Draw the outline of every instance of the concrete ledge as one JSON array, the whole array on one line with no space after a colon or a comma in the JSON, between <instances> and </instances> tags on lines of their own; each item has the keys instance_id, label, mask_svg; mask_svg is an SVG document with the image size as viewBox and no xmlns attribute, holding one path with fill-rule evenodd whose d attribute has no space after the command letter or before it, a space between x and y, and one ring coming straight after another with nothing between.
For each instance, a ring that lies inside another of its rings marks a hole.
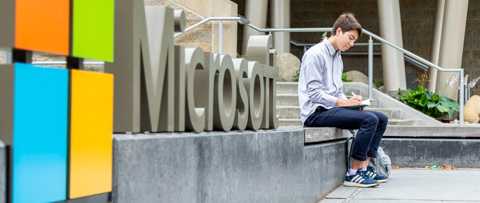
<instances>
[{"instance_id":1,"label":"concrete ledge","mask_svg":"<svg viewBox=\"0 0 480 203\"><path fill-rule=\"evenodd\" d=\"M143 202L141 203L158 202L268 202L274 203L285 202L315 202L329 191L343 182L345 170L345 141L339 141L314 145L304 146L304 134L302 128L286 128L276 130L262 131L190 133L178 133L127 135L114 135L113 202L120 203Z\"/></svg>"},{"instance_id":2,"label":"concrete ledge","mask_svg":"<svg viewBox=\"0 0 480 203\"><path fill-rule=\"evenodd\" d=\"M416 138L480 138L480 125L468 125L461 127L457 125L431 126L409 126L389 125L386 130L384 137L393 137ZM304 127L305 139L305 143L311 143L322 142L347 138L350 134L349 130L345 130L332 127Z\"/></svg>"},{"instance_id":3,"label":"concrete ledge","mask_svg":"<svg viewBox=\"0 0 480 203\"><path fill-rule=\"evenodd\" d=\"M398 108L402 109L401 119L417 119L422 121L415 124L419 125L440 126L444 124L418 111L413 108L408 106L397 100L375 89L372 90L373 96L371 97L381 101L381 107L386 108ZM367 97L368 91L368 85L360 82L345 82L343 88L345 92L349 92L353 91L358 90L363 97Z\"/></svg>"},{"instance_id":4,"label":"concrete ledge","mask_svg":"<svg viewBox=\"0 0 480 203\"><path fill-rule=\"evenodd\" d=\"M305 127L304 130L305 138L304 142L307 143L312 143L328 141L341 139L346 138L350 135L350 131L349 130L345 130L333 127Z\"/></svg>"},{"instance_id":5,"label":"concrete ledge","mask_svg":"<svg viewBox=\"0 0 480 203\"><path fill-rule=\"evenodd\" d=\"M444 125L442 126L388 126L384 135L384 137L426 137L424 138L433 137L448 137L469 138L480 138L480 125L467 125L460 127L457 125Z\"/></svg>"},{"instance_id":6,"label":"concrete ledge","mask_svg":"<svg viewBox=\"0 0 480 203\"><path fill-rule=\"evenodd\" d=\"M403 167L424 167L428 165L436 165L440 166L445 164L449 164L458 167L480 167L480 139L431 139L409 138L383 138L381 145L385 152L390 156L393 165L397 165Z\"/></svg>"}]
</instances>

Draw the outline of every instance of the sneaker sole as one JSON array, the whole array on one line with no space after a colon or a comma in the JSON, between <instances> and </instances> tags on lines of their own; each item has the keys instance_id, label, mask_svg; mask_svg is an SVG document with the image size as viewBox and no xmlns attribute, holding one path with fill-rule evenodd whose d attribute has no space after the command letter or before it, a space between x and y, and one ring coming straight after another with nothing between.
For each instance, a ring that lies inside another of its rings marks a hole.
<instances>
[{"instance_id":1,"label":"sneaker sole","mask_svg":"<svg viewBox=\"0 0 480 203\"><path fill-rule=\"evenodd\" d=\"M390 179L386 179L382 180L377 180L378 183L383 183L388 181Z\"/></svg>"},{"instance_id":2,"label":"sneaker sole","mask_svg":"<svg viewBox=\"0 0 480 203\"><path fill-rule=\"evenodd\" d=\"M344 181L344 186L353 187L362 187L360 188L373 187L378 186L379 184L378 182L374 184L362 184L348 181Z\"/></svg>"}]
</instances>

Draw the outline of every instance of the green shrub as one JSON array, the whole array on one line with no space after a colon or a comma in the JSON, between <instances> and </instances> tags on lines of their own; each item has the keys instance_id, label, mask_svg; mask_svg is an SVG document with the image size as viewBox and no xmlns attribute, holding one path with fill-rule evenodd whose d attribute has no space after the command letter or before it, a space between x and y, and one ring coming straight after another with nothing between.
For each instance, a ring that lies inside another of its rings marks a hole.
<instances>
[{"instance_id":1,"label":"green shrub","mask_svg":"<svg viewBox=\"0 0 480 203\"><path fill-rule=\"evenodd\" d=\"M453 112L455 111L459 111L459 107L458 103L451 99L447 97L438 95L429 91L421 86L418 86L417 90L407 89L403 95L399 88L398 95L399 99L411 107L417 109L425 114L436 118L440 118L446 114L448 114L449 119L452 120Z\"/></svg>"},{"instance_id":2,"label":"green shrub","mask_svg":"<svg viewBox=\"0 0 480 203\"><path fill-rule=\"evenodd\" d=\"M295 76L293 78L293 82L298 82L299 78L300 69L299 68L296 72Z\"/></svg>"},{"instance_id":3,"label":"green shrub","mask_svg":"<svg viewBox=\"0 0 480 203\"><path fill-rule=\"evenodd\" d=\"M352 82L352 80L347 79L347 77L346 73L342 73L342 82Z\"/></svg>"}]
</instances>

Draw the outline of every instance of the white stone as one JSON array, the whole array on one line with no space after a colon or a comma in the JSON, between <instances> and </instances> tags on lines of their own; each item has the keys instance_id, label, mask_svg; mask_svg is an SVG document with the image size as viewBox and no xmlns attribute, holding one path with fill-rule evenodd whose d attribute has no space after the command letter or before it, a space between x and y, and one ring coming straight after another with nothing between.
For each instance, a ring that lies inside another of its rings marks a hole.
<instances>
[{"instance_id":1,"label":"white stone","mask_svg":"<svg viewBox=\"0 0 480 203\"><path fill-rule=\"evenodd\" d=\"M480 119L479 117L480 111L480 96L476 95L472 95L474 96L470 97L464 107L464 119L466 122L473 123L478 123Z\"/></svg>"},{"instance_id":2,"label":"white stone","mask_svg":"<svg viewBox=\"0 0 480 203\"><path fill-rule=\"evenodd\" d=\"M355 70L350 70L352 71L347 71L346 74L348 80L352 80L352 82L361 82L368 85L368 77L366 75L359 71Z\"/></svg>"},{"instance_id":3,"label":"white stone","mask_svg":"<svg viewBox=\"0 0 480 203\"><path fill-rule=\"evenodd\" d=\"M278 54L276 57L276 65L278 68L279 73L278 80L276 81L283 82L292 82L294 78L294 77L300 69L300 64L301 66L300 60L294 55L290 53L281 53L283 54Z\"/></svg>"}]
</instances>

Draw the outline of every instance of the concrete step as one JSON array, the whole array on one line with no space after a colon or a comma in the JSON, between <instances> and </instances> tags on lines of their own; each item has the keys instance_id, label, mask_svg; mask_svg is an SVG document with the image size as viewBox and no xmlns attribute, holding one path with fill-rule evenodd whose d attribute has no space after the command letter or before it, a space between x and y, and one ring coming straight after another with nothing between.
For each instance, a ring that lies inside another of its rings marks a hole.
<instances>
[{"instance_id":1,"label":"concrete step","mask_svg":"<svg viewBox=\"0 0 480 203\"><path fill-rule=\"evenodd\" d=\"M373 99L371 102L370 106L368 107L373 108L381 108L382 106L382 100L377 99Z\"/></svg>"},{"instance_id":2,"label":"concrete step","mask_svg":"<svg viewBox=\"0 0 480 203\"><path fill-rule=\"evenodd\" d=\"M297 119L301 118L300 117L300 107L298 106L277 106L277 112L278 118Z\"/></svg>"},{"instance_id":3,"label":"concrete step","mask_svg":"<svg viewBox=\"0 0 480 203\"><path fill-rule=\"evenodd\" d=\"M344 85L343 91L344 93L347 97L352 95L352 92L356 94L357 95L361 95L363 96L361 97L366 97L368 93L364 95L362 95L362 92L360 89L353 87L345 87Z\"/></svg>"},{"instance_id":4,"label":"concrete step","mask_svg":"<svg viewBox=\"0 0 480 203\"><path fill-rule=\"evenodd\" d=\"M400 119L401 117L401 109L399 108L386 108L370 107L366 107L366 110L375 111L380 112L384 114L390 119Z\"/></svg>"},{"instance_id":5,"label":"concrete step","mask_svg":"<svg viewBox=\"0 0 480 203\"><path fill-rule=\"evenodd\" d=\"M299 127L303 126L301 119L279 119L279 126L280 126L287 127L285 126L294 127Z\"/></svg>"},{"instance_id":6,"label":"concrete step","mask_svg":"<svg viewBox=\"0 0 480 203\"><path fill-rule=\"evenodd\" d=\"M413 126L420 125L422 121L421 120L413 119L389 119L388 124L389 125L398 125L409 126Z\"/></svg>"},{"instance_id":7,"label":"concrete step","mask_svg":"<svg viewBox=\"0 0 480 203\"><path fill-rule=\"evenodd\" d=\"M276 93L279 94L297 94L298 90L298 83L296 82L277 82L276 85Z\"/></svg>"},{"instance_id":8,"label":"concrete step","mask_svg":"<svg viewBox=\"0 0 480 203\"><path fill-rule=\"evenodd\" d=\"M299 106L298 99L298 95L296 94L277 94L276 103L277 106Z\"/></svg>"},{"instance_id":9,"label":"concrete step","mask_svg":"<svg viewBox=\"0 0 480 203\"><path fill-rule=\"evenodd\" d=\"M421 122L420 120L412 119L389 119L388 125L392 125L411 126L417 126ZM279 126L303 126L301 119L293 119L279 118Z\"/></svg>"}]
</instances>

